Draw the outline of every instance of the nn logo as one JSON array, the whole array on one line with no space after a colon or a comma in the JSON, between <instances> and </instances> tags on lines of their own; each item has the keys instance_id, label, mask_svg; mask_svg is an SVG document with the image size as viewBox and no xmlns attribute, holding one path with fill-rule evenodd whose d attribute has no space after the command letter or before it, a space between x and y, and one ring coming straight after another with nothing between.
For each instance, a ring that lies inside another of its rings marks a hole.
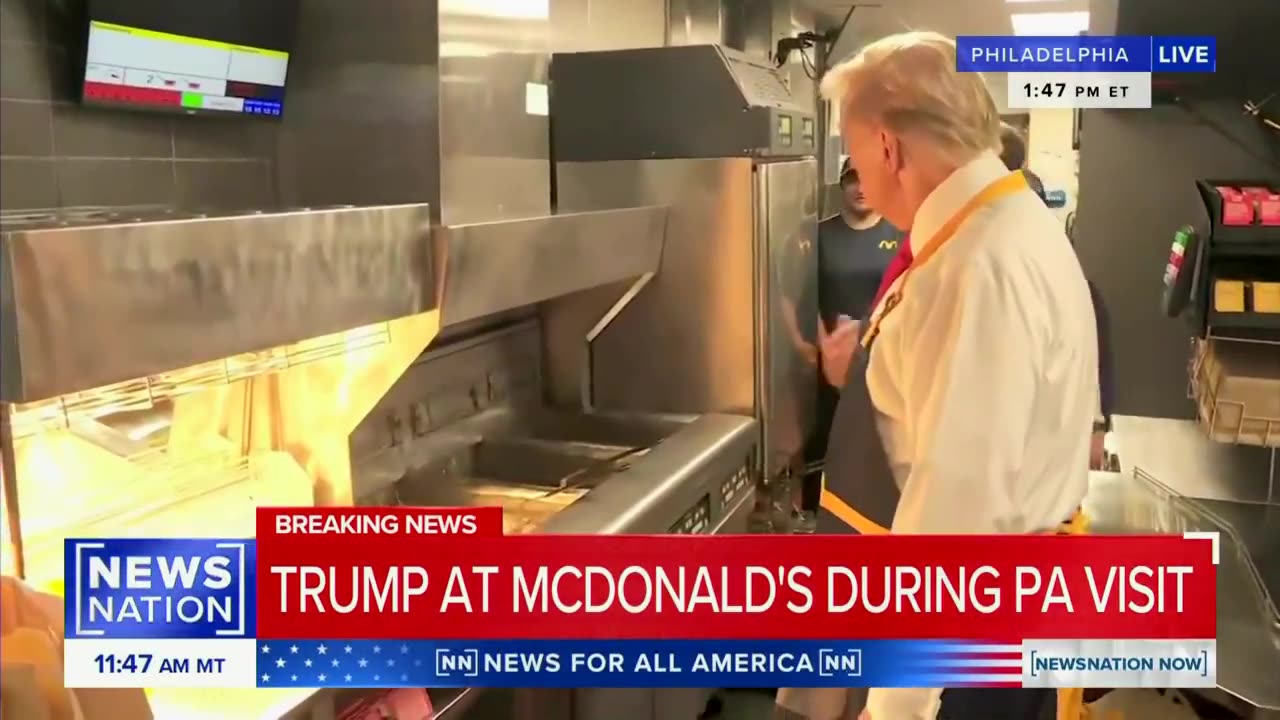
<instances>
[{"instance_id":1,"label":"nn logo","mask_svg":"<svg viewBox=\"0 0 1280 720\"><path fill-rule=\"evenodd\" d=\"M68 539L65 544L66 566L66 625L69 637L96 637L166 639L232 638L250 636L254 627L253 602L256 594L252 571L256 558L254 541L206 539Z\"/></svg>"}]
</instances>

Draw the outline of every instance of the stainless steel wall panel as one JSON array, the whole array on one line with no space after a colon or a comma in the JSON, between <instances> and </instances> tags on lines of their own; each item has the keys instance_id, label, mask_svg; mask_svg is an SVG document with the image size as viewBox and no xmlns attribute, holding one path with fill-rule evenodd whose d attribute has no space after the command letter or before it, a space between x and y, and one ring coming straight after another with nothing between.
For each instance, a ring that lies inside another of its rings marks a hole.
<instances>
[{"instance_id":1,"label":"stainless steel wall panel","mask_svg":"<svg viewBox=\"0 0 1280 720\"><path fill-rule=\"evenodd\" d=\"M738 156L811 157L816 149L816 122L810 110L796 100L786 76L767 61L716 44L660 48L642 48L609 52L557 53L552 60L551 77L554 84L552 140L557 162L573 162Z\"/></svg>"},{"instance_id":2,"label":"stainless steel wall panel","mask_svg":"<svg viewBox=\"0 0 1280 720\"><path fill-rule=\"evenodd\" d=\"M301 4L299 46L290 70L290 111L283 119L278 148L279 185L286 202L298 204L428 202L438 223L457 224L547 215L550 205L548 121L545 101L551 20L548 2L477 3L466 0L381 0L373 5L335 0L315 0Z\"/></svg>"},{"instance_id":3,"label":"stainless steel wall panel","mask_svg":"<svg viewBox=\"0 0 1280 720\"><path fill-rule=\"evenodd\" d=\"M765 470L771 478L800 453L814 426L817 379L816 366L807 361L800 349L800 343L815 343L817 317L817 245L816 160L810 160L758 164L756 171L757 227L755 252L768 260L758 268L761 299L757 332L764 342L757 379L762 391L766 455Z\"/></svg>"},{"instance_id":4,"label":"stainless steel wall panel","mask_svg":"<svg viewBox=\"0 0 1280 720\"><path fill-rule=\"evenodd\" d=\"M758 163L746 158L557 163L558 200L564 209L609 208L634 202L669 203L666 240L658 272L592 343L590 364L594 403L599 409L684 413L717 412L749 414L762 420L764 472L772 478L796 460L811 429L816 385L816 370L801 358L796 331L816 324L816 160ZM597 293L548 304L541 310L548 333L547 372L560 399L572 396L572 377L581 369L571 348L626 289L615 286Z\"/></svg>"},{"instance_id":5,"label":"stainless steel wall panel","mask_svg":"<svg viewBox=\"0 0 1280 720\"><path fill-rule=\"evenodd\" d=\"M725 21L723 3L719 0L668 0L668 30L667 45L719 44L725 41Z\"/></svg>"},{"instance_id":6,"label":"stainless steel wall panel","mask_svg":"<svg viewBox=\"0 0 1280 720\"><path fill-rule=\"evenodd\" d=\"M634 281L624 281L583 291L542 303L537 310L541 320L545 371L544 388L546 399L550 404L563 407L578 407L583 405L583 386L591 388L594 397L594 385L591 375L587 338L590 332L631 287Z\"/></svg>"},{"instance_id":7,"label":"stainless steel wall panel","mask_svg":"<svg viewBox=\"0 0 1280 720\"><path fill-rule=\"evenodd\" d=\"M657 276L610 325L594 344L592 371L596 402L600 408L668 412L725 412L755 415L755 342L753 221L753 162L748 158L624 162L566 163L557 164L558 198L561 210L589 210L640 204L669 204L665 246Z\"/></svg>"},{"instance_id":8,"label":"stainless steel wall panel","mask_svg":"<svg viewBox=\"0 0 1280 720\"><path fill-rule=\"evenodd\" d=\"M550 213L550 184L547 67L551 44L551 18L549 2L480 3L466 0L438 0L439 72L440 221L448 225L540 216Z\"/></svg>"},{"instance_id":9,"label":"stainless steel wall panel","mask_svg":"<svg viewBox=\"0 0 1280 720\"><path fill-rule=\"evenodd\" d=\"M667 9L665 0L551 0L552 31L552 49L556 52L567 52L622 49L640 47L659 47L666 44L667 26Z\"/></svg>"},{"instance_id":10,"label":"stainless steel wall panel","mask_svg":"<svg viewBox=\"0 0 1280 720\"><path fill-rule=\"evenodd\" d=\"M355 3L344 0L309 0L299 5L297 47L290 59L288 108L279 125L276 153L277 183L284 203L294 205L342 203L369 204L433 202L432 212L439 214L438 41L436 3L429 0L380 0L376 3Z\"/></svg>"}]
</instances>

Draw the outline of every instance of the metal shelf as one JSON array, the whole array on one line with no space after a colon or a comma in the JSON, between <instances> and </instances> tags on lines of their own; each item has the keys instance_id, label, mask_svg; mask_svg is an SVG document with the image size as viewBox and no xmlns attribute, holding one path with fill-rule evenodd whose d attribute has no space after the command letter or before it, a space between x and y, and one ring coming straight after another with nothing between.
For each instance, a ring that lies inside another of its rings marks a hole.
<instances>
[{"instance_id":1,"label":"metal shelf","mask_svg":"<svg viewBox=\"0 0 1280 720\"><path fill-rule=\"evenodd\" d=\"M1217 442L1275 448L1280 445L1280 415L1277 411L1277 400L1280 396L1280 377L1272 360L1280 355L1280 340L1232 338L1212 335L1195 341L1189 371L1189 398L1196 403L1198 420L1211 439Z\"/></svg>"},{"instance_id":2,"label":"metal shelf","mask_svg":"<svg viewBox=\"0 0 1280 720\"><path fill-rule=\"evenodd\" d=\"M1208 322L1211 333L1213 328L1236 329L1280 330L1280 313L1232 312L1209 311Z\"/></svg>"},{"instance_id":3,"label":"metal shelf","mask_svg":"<svg viewBox=\"0 0 1280 720\"><path fill-rule=\"evenodd\" d=\"M1265 257L1280 257L1280 227L1262 227L1266 232L1259 233L1260 238L1251 240L1215 241L1211 243L1210 251L1215 258L1242 258Z\"/></svg>"}]
</instances>

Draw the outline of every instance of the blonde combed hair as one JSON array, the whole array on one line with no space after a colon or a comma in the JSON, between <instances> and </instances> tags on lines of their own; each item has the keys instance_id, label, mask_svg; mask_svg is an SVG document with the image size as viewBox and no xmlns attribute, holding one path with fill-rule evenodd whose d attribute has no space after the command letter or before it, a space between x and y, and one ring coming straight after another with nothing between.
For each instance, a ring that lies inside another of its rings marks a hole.
<instances>
[{"instance_id":1,"label":"blonde combed hair","mask_svg":"<svg viewBox=\"0 0 1280 720\"><path fill-rule=\"evenodd\" d=\"M933 32L909 32L886 37L864 47L856 56L837 65L828 72L820 84L823 97L839 104L841 117L858 117L878 122L899 135L919 134L927 137L945 153L966 156L1000 147L1001 122L998 110L981 74L957 72L957 47L951 39Z\"/></svg>"}]
</instances>

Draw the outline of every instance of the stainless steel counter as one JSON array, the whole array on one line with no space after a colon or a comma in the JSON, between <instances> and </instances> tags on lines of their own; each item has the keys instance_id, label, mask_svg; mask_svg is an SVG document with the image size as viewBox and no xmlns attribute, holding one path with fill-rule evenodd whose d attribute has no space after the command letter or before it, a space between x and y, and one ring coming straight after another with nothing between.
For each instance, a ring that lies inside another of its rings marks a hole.
<instances>
[{"instance_id":1,"label":"stainless steel counter","mask_svg":"<svg viewBox=\"0 0 1280 720\"><path fill-rule=\"evenodd\" d=\"M1201 426L1193 420L1124 416L1115 416L1111 448L1119 457L1123 472L1128 475L1140 469L1183 496L1216 500L1280 503L1280 464L1275 450L1259 447L1230 445L1210 440Z\"/></svg>"},{"instance_id":2,"label":"stainless steel counter","mask_svg":"<svg viewBox=\"0 0 1280 720\"><path fill-rule=\"evenodd\" d=\"M1280 711L1280 620L1274 599L1280 560L1280 507L1256 503L1190 499L1180 495L1142 471L1135 474L1093 473L1085 508L1097 533L1181 533L1187 531L1216 531L1221 533L1221 560L1218 579L1218 679L1220 688L1258 708Z\"/></svg>"},{"instance_id":3,"label":"stainless steel counter","mask_svg":"<svg viewBox=\"0 0 1280 720\"><path fill-rule=\"evenodd\" d=\"M1248 551L1249 556L1259 575L1259 579L1271 602L1273 613L1280 598L1280 505L1206 500L1200 500L1194 502L1230 526ZM1280 624L1280 613L1275 613L1276 622Z\"/></svg>"}]
</instances>

